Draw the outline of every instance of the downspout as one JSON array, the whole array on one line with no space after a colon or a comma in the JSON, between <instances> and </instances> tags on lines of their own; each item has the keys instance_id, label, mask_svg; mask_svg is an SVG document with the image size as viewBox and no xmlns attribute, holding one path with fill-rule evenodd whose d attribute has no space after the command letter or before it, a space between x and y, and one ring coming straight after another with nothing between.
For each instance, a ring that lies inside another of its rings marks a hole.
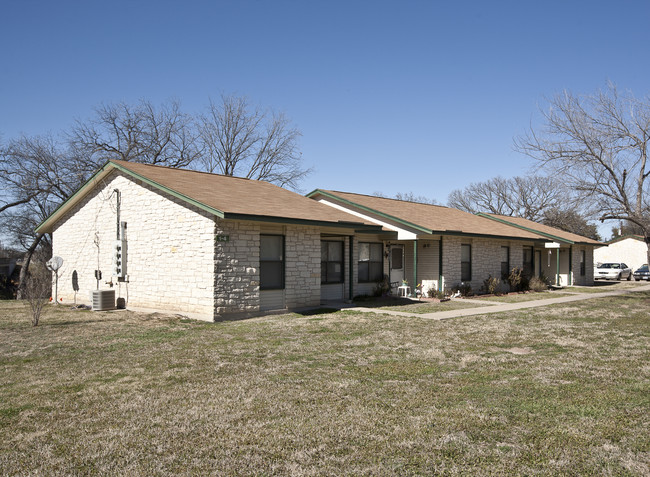
<instances>
[{"instance_id":1,"label":"downspout","mask_svg":"<svg viewBox=\"0 0 650 477\"><path fill-rule=\"evenodd\" d=\"M353 265L354 261L353 260L354 255L353 254L353 236L349 236L349 297L350 303L353 299L353 279L354 275L353 270Z\"/></svg>"},{"instance_id":2,"label":"downspout","mask_svg":"<svg viewBox=\"0 0 650 477\"><path fill-rule=\"evenodd\" d=\"M411 289L413 295L417 297L416 288L418 284L417 279L417 242L418 244L417 238L414 242L413 263L413 276L414 280L413 282L413 286Z\"/></svg>"},{"instance_id":3,"label":"downspout","mask_svg":"<svg viewBox=\"0 0 650 477\"><path fill-rule=\"evenodd\" d=\"M568 286L571 286L572 284L572 248L573 250L572 245L570 245L569 250L569 267L568 278L567 282Z\"/></svg>"},{"instance_id":4,"label":"downspout","mask_svg":"<svg viewBox=\"0 0 650 477\"><path fill-rule=\"evenodd\" d=\"M560 263L560 248L557 248L556 265L556 286L560 286L560 269L559 271Z\"/></svg>"},{"instance_id":5,"label":"downspout","mask_svg":"<svg viewBox=\"0 0 650 477\"><path fill-rule=\"evenodd\" d=\"M120 215L121 195L119 189L113 189L116 194L116 240L120 241Z\"/></svg>"},{"instance_id":6,"label":"downspout","mask_svg":"<svg viewBox=\"0 0 650 477\"><path fill-rule=\"evenodd\" d=\"M438 291L443 292L443 237L441 234L439 242L439 274L438 287Z\"/></svg>"}]
</instances>

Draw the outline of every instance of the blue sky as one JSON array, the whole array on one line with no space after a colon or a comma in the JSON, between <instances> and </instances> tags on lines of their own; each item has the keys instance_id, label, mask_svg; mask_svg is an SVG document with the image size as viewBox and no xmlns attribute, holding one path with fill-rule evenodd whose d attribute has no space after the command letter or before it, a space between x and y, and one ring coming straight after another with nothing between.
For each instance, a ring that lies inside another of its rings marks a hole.
<instances>
[{"instance_id":1,"label":"blue sky","mask_svg":"<svg viewBox=\"0 0 650 477\"><path fill-rule=\"evenodd\" d=\"M77 119L88 118L99 103L147 99L157 103L176 97L188 112L198 112L222 93L244 95L256 104L284 111L302 132L301 147L305 163L315 171L302 185L305 192L318 188L391 195L410 191L445 203L450 190L499 175L506 177L528 173L533 162L512 150L513 137L538 120L537 109L547 97L566 88L577 93L593 93L609 80L641 97L649 93L650 2L646 1L263 1L1 1L0 60L0 137L5 141L21 134L34 135L65 130Z\"/></svg>"}]
</instances>

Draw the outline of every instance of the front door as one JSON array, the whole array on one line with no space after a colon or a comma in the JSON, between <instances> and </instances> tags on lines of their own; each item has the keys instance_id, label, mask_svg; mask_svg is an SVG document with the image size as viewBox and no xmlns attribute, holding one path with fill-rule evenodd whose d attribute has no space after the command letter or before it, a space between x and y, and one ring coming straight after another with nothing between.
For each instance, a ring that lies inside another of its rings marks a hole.
<instances>
[{"instance_id":1,"label":"front door","mask_svg":"<svg viewBox=\"0 0 650 477\"><path fill-rule=\"evenodd\" d=\"M535 257L534 272L537 277L541 276L541 251L536 249L535 253Z\"/></svg>"},{"instance_id":2,"label":"front door","mask_svg":"<svg viewBox=\"0 0 650 477\"><path fill-rule=\"evenodd\" d=\"M404 246L400 245L392 245L391 248L390 273L390 280L391 284L397 282L399 287L404 279Z\"/></svg>"}]
</instances>

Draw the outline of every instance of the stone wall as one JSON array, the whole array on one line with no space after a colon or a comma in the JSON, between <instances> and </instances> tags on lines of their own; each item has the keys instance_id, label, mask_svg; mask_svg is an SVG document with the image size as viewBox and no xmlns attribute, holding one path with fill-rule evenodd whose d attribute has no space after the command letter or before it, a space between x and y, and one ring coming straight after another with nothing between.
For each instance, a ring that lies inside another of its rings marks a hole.
<instances>
[{"instance_id":1,"label":"stone wall","mask_svg":"<svg viewBox=\"0 0 650 477\"><path fill-rule=\"evenodd\" d=\"M320 229L314 227L296 226L285 226L285 251L286 255L285 272L285 297L287 309L296 308L320 305L321 257L321 238Z\"/></svg>"},{"instance_id":2,"label":"stone wall","mask_svg":"<svg viewBox=\"0 0 650 477\"><path fill-rule=\"evenodd\" d=\"M451 288L460 282L461 272L461 250L460 246L462 242L460 237L450 236L441 236L442 244L442 257L443 269L442 273L443 277L443 290L451 290Z\"/></svg>"},{"instance_id":3,"label":"stone wall","mask_svg":"<svg viewBox=\"0 0 650 477\"><path fill-rule=\"evenodd\" d=\"M574 246L572 248L572 284L582 286L591 286L594 282L594 259L593 246ZM581 277L580 270L580 266L581 254L584 249L585 253L585 275Z\"/></svg>"},{"instance_id":4,"label":"stone wall","mask_svg":"<svg viewBox=\"0 0 650 477\"><path fill-rule=\"evenodd\" d=\"M90 292L98 287L93 273L98 268L102 273L99 289L109 289L111 281L118 297L125 298L128 307L175 311L191 317L212 320L214 307L214 216L121 173L115 170L56 223L53 233L53 254L63 257L64 263L59 281L59 296L68 302L90 303ZM111 277L113 250L116 238L117 218L117 199L114 189L119 189L121 195L120 220L127 223L126 239L127 243L126 262L128 281L118 283L116 277ZM78 274L79 292L75 295L71 280L74 270Z\"/></svg>"},{"instance_id":5,"label":"stone wall","mask_svg":"<svg viewBox=\"0 0 650 477\"><path fill-rule=\"evenodd\" d=\"M471 244L471 280L464 283L469 283L475 293L480 291L484 281L490 276L501 279L501 247L509 247L509 269L523 266L523 246L528 244L516 241L499 240L465 237L443 236L443 286L449 290L461 282L461 244ZM507 291L507 286L503 282L500 286L502 291Z\"/></svg>"},{"instance_id":6,"label":"stone wall","mask_svg":"<svg viewBox=\"0 0 650 477\"><path fill-rule=\"evenodd\" d=\"M260 225L254 222L236 221L217 219L215 229L215 269L214 284L215 314L216 318L234 313L250 313L259 311L260 302L259 271Z\"/></svg>"}]
</instances>

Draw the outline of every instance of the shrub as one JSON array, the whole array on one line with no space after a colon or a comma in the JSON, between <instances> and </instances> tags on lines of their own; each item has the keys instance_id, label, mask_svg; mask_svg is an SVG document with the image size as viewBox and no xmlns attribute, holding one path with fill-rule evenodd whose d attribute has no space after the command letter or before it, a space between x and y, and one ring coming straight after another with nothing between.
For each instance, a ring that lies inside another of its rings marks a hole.
<instances>
[{"instance_id":1,"label":"shrub","mask_svg":"<svg viewBox=\"0 0 650 477\"><path fill-rule=\"evenodd\" d=\"M28 314L34 327L38 326L44 308L51 298L51 276L43 264L36 263L32 263L26 280L24 293L28 307Z\"/></svg>"},{"instance_id":2,"label":"shrub","mask_svg":"<svg viewBox=\"0 0 650 477\"><path fill-rule=\"evenodd\" d=\"M384 275L383 280L376 285L373 291L373 296L379 297L382 296L388 296L391 291L390 283L387 275Z\"/></svg>"},{"instance_id":3,"label":"shrub","mask_svg":"<svg viewBox=\"0 0 650 477\"><path fill-rule=\"evenodd\" d=\"M548 284L540 278L536 277L532 277L529 282L529 286L531 291L539 292L544 291L548 289Z\"/></svg>"},{"instance_id":4,"label":"shrub","mask_svg":"<svg viewBox=\"0 0 650 477\"><path fill-rule=\"evenodd\" d=\"M549 288L551 284L551 280L542 273L541 272L539 277L532 277L529 284L531 290L538 291L544 291Z\"/></svg>"},{"instance_id":5,"label":"shrub","mask_svg":"<svg viewBox=\"0 0 650 477\"><path fill-rule=\"evenodd\" d=\"M500 283L499 279L490 275L489 274L488 278L483 281L483 284L481 290L486 293L489 294L495 294Z\"/></svg>"},{"instance_id":6,"label":"shrub","mask_svg":"<svg viewBox=\"0 0 650 477\"><path fill-rule=\"evenodd\" d=\"M527 291L529 288L529 278L523 273L523 269L515 267L511 271L508 277L508 282L511 287L514 291Z\"/></svg>"},{"instance_id":7,"label":"shrub","mask_svg":"<svg viewBox=\"0 0 650 477\"><path fill-rule=\"evenodd\" d=\"M452 289L452 293L460 292L461 296L469 296L473 295L471 285L468 283L462 282L459 284L455 285Z\"/></svg>"},{"instance_id":8,"label":"shrub","mask_svg":"<svg viewBox=\"0 0 650 477\"><path fill-rule=\"evenodd\" d=\"M427 290L427 296L431 298L436 298L441 299L445 297L445 295L443 292L436 289L432 287Z\"/></svg>"}]
</instances>

